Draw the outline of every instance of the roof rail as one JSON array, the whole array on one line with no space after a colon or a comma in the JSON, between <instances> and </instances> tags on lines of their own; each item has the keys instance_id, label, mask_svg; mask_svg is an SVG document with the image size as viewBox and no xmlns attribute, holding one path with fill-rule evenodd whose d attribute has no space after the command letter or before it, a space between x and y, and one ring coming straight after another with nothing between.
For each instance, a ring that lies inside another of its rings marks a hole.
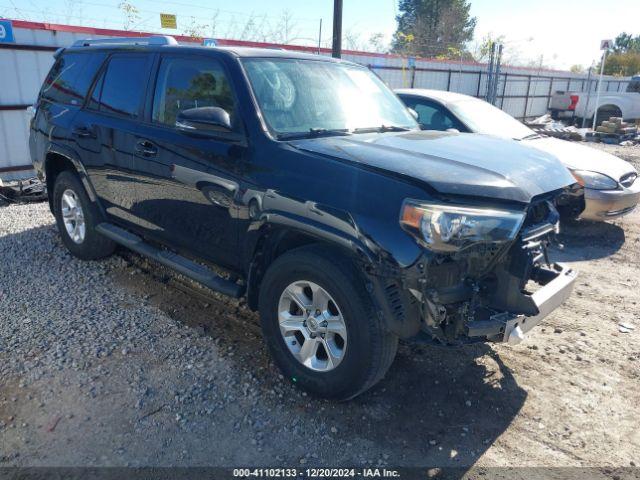
<instances>
[{"instance_id":1,"label":"roof rail","mask_svg":"<svg viewBox=\"0 0 640 480\"><path fill-rule=\"evenodd\" d=\"M71 47L78 47L98 45L147 45L151 46L172 45L178 45L178 43L173 36L163 35L161 36L135 37L109 38L91 39L78 40L73 43Z\"/></svg>"}]
</instances>

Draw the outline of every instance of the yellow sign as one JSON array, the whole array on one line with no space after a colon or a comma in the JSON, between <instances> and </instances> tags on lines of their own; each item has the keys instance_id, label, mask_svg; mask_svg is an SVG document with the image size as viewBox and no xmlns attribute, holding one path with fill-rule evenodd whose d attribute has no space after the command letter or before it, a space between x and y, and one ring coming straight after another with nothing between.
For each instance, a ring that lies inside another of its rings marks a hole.
<instances>
[{"instance_id":1,"label":"yellow sign","mask_svg":"<svg viewBox=\"0 0 640 480\"><path fill-rule=\"evenodd\" d=\"M160 13L161 27L164 28L173 29L177 29L177 19L176 15Z\"/></svg>"}]
</instances>

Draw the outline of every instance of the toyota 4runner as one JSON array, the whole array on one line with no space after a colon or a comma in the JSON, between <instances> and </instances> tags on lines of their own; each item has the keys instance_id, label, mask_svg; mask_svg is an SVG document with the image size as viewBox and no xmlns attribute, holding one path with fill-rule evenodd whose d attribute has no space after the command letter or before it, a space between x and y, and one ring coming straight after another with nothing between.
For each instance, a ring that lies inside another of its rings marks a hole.
<instances>
[{"instance_id":1,"label":"toyota 4runner","mask_svg":"<svg viewBox=\"0 0 640 480\"><path fill-rule=\"evenodd\" d=\"M72 254L87 261L107 257L118 244L155 260L219 293L246 300L250 309L259 310L265 342L284 375L315 395L344 400L358 395L381 379L394 359L399 339L421 339L452 346L477 341L516 342L569 296L577 275L570 268L550 262L547 251L558 229L557 201L570 194L574 180L565 167L544 153L506 140L481 135L420 131L413 115L377 77L364 67L331 58L267 49L180 47L171 36L134 39L83 40L57 52L55 62L42 87L31 123L30 152L39 177L47 183L50 204L63 242Z\"/></svg>"}]
</instances>

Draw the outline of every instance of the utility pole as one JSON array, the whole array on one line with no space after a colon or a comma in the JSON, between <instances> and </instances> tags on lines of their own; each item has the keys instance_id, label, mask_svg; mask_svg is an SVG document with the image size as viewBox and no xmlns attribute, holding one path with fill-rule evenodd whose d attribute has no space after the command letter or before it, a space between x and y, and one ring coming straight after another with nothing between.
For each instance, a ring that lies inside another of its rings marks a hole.
<instances>
[{"instance_id":1,"label":"utility pole","mask_svg":"<svg viewBox=\"0 0 640 480\"><path fill-rule=\"evenodd\" d=\"M581 127L584 128L586 127L587 117L587 113L589 109L590 100L591 94L591 79L593 67L593 63L592 66L589 67L587 79L587 96L586 103L582 120L582 124Z\"/></svg>"},{"instance_id":2,"label":"utility pole","mask_svg":"<svg viewBox=\"0 0 640 480\"><path fill-rule=\"evenodd\" d=\"M341 50L342 28L342 22L343 0L334 0L333 25L332 52L332 57L337 58L341 58Z\"/></svg>"},{"instance_id":3,"label":"utility pole","mask_svg":"<svg viewBox=\"0 0 640 480\"><path fill-rule=\"evenodd\" d=\"M603 72L607 56L608 46L605 50L602 57L600 73L598 83L596 97L596 102L594 114L593 119L592 129L596 131L597 116L599 107L600 99L601 88L602 82Z\"/></svg>"},{"instance_id":4,"label":"utility pole","mask_svg":"<svg viewBox=\"0 0 640 480\"><path fill-rule=\"evenodd\" d=\"M319 24L318 43L318 48L317 53L319 56L321 52L321 48L322 30L322 18L319 19Z\"/></svg>"}]
</instances>

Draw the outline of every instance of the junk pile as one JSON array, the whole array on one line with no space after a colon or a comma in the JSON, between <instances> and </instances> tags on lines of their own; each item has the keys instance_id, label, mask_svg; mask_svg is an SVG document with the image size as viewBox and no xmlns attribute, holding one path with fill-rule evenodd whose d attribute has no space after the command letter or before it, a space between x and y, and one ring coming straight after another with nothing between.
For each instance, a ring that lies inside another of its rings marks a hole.
<instances>
[{"instance_id":1,"label":"junk pile","mask_svg":"<svg viewBox=\"0 0 640 480\"><path fill-rule=\"evenodd\" d=\"M569 140L584 140L587 130L588 129L580 129L573 126L568 126L561 122L556 120L553 120L549 114L545 114L533 120L526 122L529 127L537 133L562 139Z\"/></svg>"},{"instance_id":2,"label":"junk pile","mask_svg":"<svg viewBox=\"0 0 640 480\"><path fill-rule=\"evenodd\" d=\"M0 178L0 205L4 203L12 203L35 202L42 201L47 198L46 186L37 178L30 178L25 180L7 181L3 182Z\"/></svg>"},{"instance_id":3,"label":"junk pile","mask_svg":"<svg viewBox=\"0 0 640 480\"><path fill-rule=\"evenodd\" d=\"M586 141L601 142L609 144L617 144L632 145L640 142L640 138L638 126L624 121L621 117L610 117L608 121L603 121L601 125L597 127L595 132L589 132L586 137Z\"/></svg>"}]
</instances>

